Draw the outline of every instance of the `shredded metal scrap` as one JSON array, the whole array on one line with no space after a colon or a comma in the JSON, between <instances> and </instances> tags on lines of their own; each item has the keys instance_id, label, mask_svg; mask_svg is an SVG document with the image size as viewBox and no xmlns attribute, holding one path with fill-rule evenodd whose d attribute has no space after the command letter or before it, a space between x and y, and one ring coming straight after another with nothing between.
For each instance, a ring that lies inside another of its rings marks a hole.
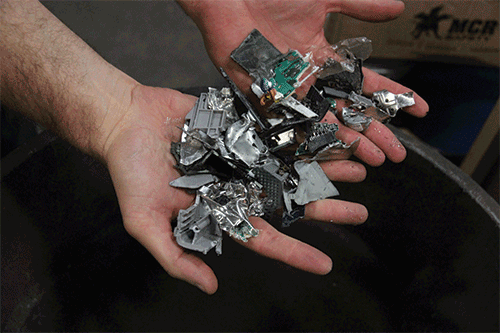
<instances>
[{"instance_id":1,"label":"shredded metal scrap","mask_svg":"<svg viewBox=\"0 0 500 333\"><path fill-rule=\"evenodd\" d=\"M207 93L202 93L194 108L187 115L180 142L172 144L171 151L183 176L171 182L171 186L197 191L195 203L187 209L180 211L174 233L178 244L185 248L206 253L214 247L217 254L222 253L222 231L244 242L260 233L250 222L250 216L260 216L269 220L277 210L282 210L282 226L286 226L303 217L307 203L338 195L338 191L325 174L317 161L349 158L359 145L359 138L351 143L344 143L336 137L339 125L320 122L328 111L333 112L347 126L358 131L367 129L372 120L386 121L395 116L399 109L414 104L412 93L394 94L385 90L374 93L371 99L361 95L363 82L362 63L371 54L371 41L364 37L345 40L329 47L313 50L304 56L294 49L282 54L258 31L254 30L231 55L232 59L244 68L254 80L251 89L260 100L261 107L255 108L225 72L220 70L230 87L219 89L209 88ZM303 100L298 100L294 93L312 74L318 79ZM340 110L336 110L336 102L334 98L345 100L348 105Z\"/></svg>"}]
</instances>

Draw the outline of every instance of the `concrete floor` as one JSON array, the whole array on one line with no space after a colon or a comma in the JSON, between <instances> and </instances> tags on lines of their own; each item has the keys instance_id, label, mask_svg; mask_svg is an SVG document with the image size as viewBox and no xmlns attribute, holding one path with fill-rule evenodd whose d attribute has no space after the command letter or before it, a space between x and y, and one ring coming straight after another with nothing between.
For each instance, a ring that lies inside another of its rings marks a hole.
<instances>
[{"instance_id":1,"label":"concrete floor","mask_svg":"<svg viewBox=\"0 0 500 333\"><path fill-rule=\"evenodd\" d=\"M44 1L43 4L57 17L109 62L143 84L163 87L176 88L219 85L225 83L206 53L201 35L193 21L189 18L175 1Z\"/></svg>"}]
</instances>

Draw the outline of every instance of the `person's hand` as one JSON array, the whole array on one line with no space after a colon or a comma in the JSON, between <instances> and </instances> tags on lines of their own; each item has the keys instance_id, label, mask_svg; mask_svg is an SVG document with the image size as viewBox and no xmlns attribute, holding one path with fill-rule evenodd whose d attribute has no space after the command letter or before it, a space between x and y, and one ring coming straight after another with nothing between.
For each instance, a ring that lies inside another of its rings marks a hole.
<instances>
[{"instance_id":1,"label":"person's hand","mask_svg":"<svg viewBox=\"0 0 500 333\"><path fill-rule=\"evenodd\" d=\"M213 271L196 255L189 253L178 245L174 237L171 222L177 215L180 209L185 209L193 203L194 197L183 190L169 186L169 182L180 176L174 166L176 162L170 152L170 144L180 140L180 128L184 122L184 118L193 106L196 98L170 89L148 87L137 85L132 91L131 103L121 120L115 124L105 145L103 155L113 180L120 206L126 230L149 250L150 252L170 275L188 282L211 294L217 290L217 280ZM332 269L332 263L330 258L318 250L306 244L282 234L261 218L251 217L250 221L260 232L258 237L252 238L246 243L239 242L260 254L286 263L303 270L318 274L326 274ZM367 217L367 210L360 204L328 199L312 203L306 206L306 218L322 221L333 221L337 223L356 224L364 222ZM357 182L364 180L366 170L361 164L350 161L334 161L321 164L330 179L337 181Z\"/></svg>"},{"instance_id":2,"label":"person's hand","mask_svg":"<svg viewBox=\"0 0 500 333\"><path fill-rule=\"evenodd\" d=\"M252 80L244 70L228 56L238 46L253 29L257 29L276 47L284 53L293 48L304 54L314 46L320 47L329 45L324 35L323 27L327 13L337 12L368 21L383 21L395 18L404 10L404 2L393 0L309 0L293 1L271 0L196 1L180 0L180 4L194 20L202 32L207 50L216 67L223 67L228 74L246 93L250 93L249 87ZM338 137L348 144L360 136L361 141L355 155L365 162L373 166L381 165L387 156L392 162L401 162L406 156L405 148L388 128L377 121L373 121L369 128L361 134L342 125L333 114L328 113L325 121L339 123ZM365 68L363 72L365 76L363 92L369 96L375 91L386 89L394 93L403 93L411 90ZM404 110L417 117L424 117L428 110L428 106L422 98L415 93L415 105Z\"/></svg>"},{"instance_id":3,"label":"person's hand","mask_svg":"<svg viewBox=\"0 0 500 333\"><path fill-rule=\"evenodd\" d=\"M5 0L0 11L0 50L3 56L1 70L2 103L21 112L52 130L83 151L105 162L109 169L116 191L126 230L147 248L170 275L198 286L208 294L217 290L217 280L213 272L198 256L190 254L177 244L173 235L171 223L181 209L188 209L194 198L184 191L169 186L169 182L180 176L174 167L175 161L170 152L170 142L179 141L184 118L193 106L196 98L168 89L145 87L105 61L38 2ZM244 244L261 254L279 260L301 269L320 274L328 274L332 265L331 260L324 254L310 246L281 234L260 218L252 218L251 222L261 231L259 236ZM367 220L367 211L362 205L334 200L324 200L306 205L306 216L311 219L356 224ZM366 172L363 165L350 161L323 162L323 168L331 179L338 181L362 181Z\"/></svg>"}]
</instances>

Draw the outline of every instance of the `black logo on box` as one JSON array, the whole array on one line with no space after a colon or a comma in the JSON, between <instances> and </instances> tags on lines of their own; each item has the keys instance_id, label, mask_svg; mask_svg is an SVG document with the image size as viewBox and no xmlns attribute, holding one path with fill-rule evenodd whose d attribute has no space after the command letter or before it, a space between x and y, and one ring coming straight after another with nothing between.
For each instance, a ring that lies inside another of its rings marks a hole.
<instances>
[{"instance_id":1,"label":"black logo on box","mask_svg":"<svg viewBox=\"0 0 500 333\"><path fill-rule=\"evenodd\" d=\"M499 24L498 20L485 20L478 18L456 18L441 12L444 6L442 5L434 8L428 13L419 13L414 17L418 20L413 31L411 33L414 39L418 39L423 35L429 37L433 37L437 39L455 40L470 39L468 40L483 39L488 40L495 32ZM449 23L450 24L441 24L444 22Z\"/></svg>"}]
</instances>

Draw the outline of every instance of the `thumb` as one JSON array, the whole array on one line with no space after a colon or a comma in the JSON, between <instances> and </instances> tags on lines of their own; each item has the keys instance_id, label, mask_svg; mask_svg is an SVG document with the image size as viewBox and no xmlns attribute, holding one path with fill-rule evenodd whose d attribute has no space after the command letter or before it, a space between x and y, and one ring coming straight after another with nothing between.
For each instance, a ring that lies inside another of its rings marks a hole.
<instances>
[{"instance_id":1,"label":"thumb","mask_svg":"<svg viewBox=\"0 0 500 333\"><path fill-rule=\"evenodd\" d=\"M405 6L403 2L399 0L331 0L328 4L328 12L340 13L362 20L366 21L379 22L391 20L397 18L404 10Z\"/></svg>"},{"instance_id":2,"label":"thumb","mask_svg":"<svg viewBox=\"0 0 500 333\"><path fill-rule=\"evenodd\" d=\"M137 220L132 221L124 217L124 224L127 232L141 243L155 258L170 276L188 282L208 294L212 294L216 292L218 285L217 279L211 268L195 255L186 253L176 242L169 223L155 223L146 219L141 221Z\"/></svg>"}]
</instances>

